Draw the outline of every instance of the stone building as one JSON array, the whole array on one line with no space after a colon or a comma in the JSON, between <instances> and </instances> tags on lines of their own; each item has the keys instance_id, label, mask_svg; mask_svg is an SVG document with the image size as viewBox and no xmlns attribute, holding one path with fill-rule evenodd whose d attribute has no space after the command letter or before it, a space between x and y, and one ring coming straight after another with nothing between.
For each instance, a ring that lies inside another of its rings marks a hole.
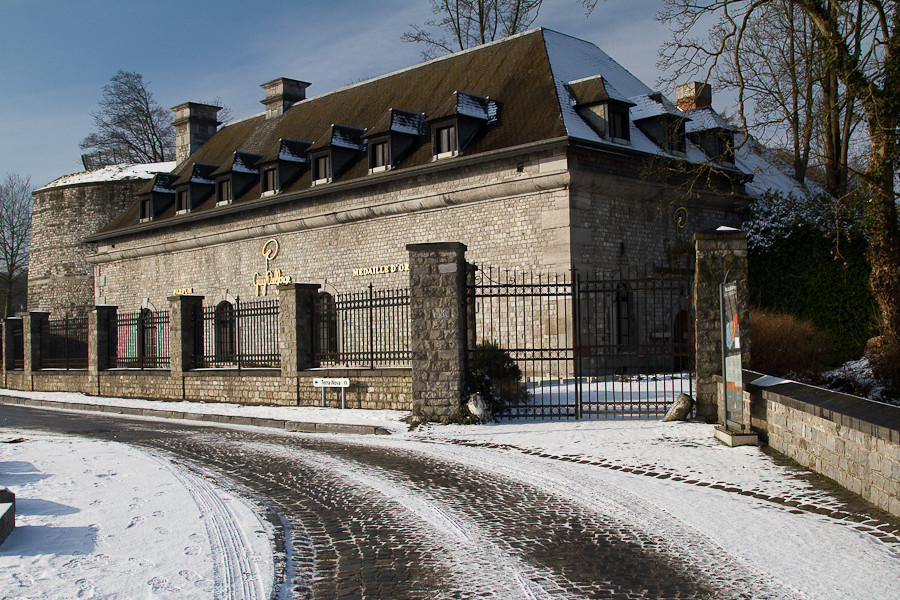
<instances>
[{"instance_id":1,"label":"stone building","mask_svg":"<svg viewBox=\"0 0 900 600\"><path fill-rule=\"evenodd\" d=\"M645 85L591 43L545 29L538 29L307 99L307 82L281 78L262 84L264 112L218 128L217 107L188 102L175 107L177 163L108 168L61 178L35 192L28 308L57 315L87 312L95 305L114 304L125 310L163 307L170 295L187 292L203 295L208 303L271 295L277 282L313 282L329 293L359 290L371 283L381 288L407 285L406 245L445 240L466 244L470 261L528 273L616 273L634 265L662 268L689 253L692 234L722 225L738 226L750 197L765 190L779 169L752 144L735 144L736 133L711 107L710 87L695 83L678 87L677 105ZM694 180L687 166L707 166L707 176Z\"/></svg>"},{"instance_id":2,"label":"stone building","mask_svg":"<svg viewBox=\"0 0 900 600\"><path fill-rule=\"evenodd\" d=\"M126 309L160 306L177 290L203 294L212 304L227 298L270 295L275 280L317 282L327 291L350 291L369 284L393 288L405 284L406 244L454 240L467 245L469 261L534 272L611 271L626 265L662 265L686 251L692 233L721 225L738 225L747 200L745 185L753 176L741 166L747 157L733 151L733 132L709 106L708 88L696 84L679 88L678 106L646 86L591 43L545 29L538 29L311 98L305 98L306 82L282 78L265 83L264 112L217 129L217 107L193 103L176 106L177 164L156 166L161 172L139 185L132 180L85 183L64 179L36 191L29 307L56 313L90 309L95 304L114 304ZM685 194L688 163L714 165L712 176Z\"/></svg>"}]
</instances>

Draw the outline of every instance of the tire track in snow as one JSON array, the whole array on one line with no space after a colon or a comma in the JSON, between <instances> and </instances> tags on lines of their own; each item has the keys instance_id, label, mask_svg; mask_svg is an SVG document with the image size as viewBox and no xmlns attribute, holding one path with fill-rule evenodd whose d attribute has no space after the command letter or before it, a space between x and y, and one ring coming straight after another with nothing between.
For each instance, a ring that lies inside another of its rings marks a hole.
<instances>
[{"instance_id":1,"label":"tire track in snow","mask_svg":"<svg viewBox=\"0 0 900 600\"><path fill-rule=\"evenodd\" d=\"M528 600L540 600L560 597L559 592L567 586L556 573L527 564L515 552L503 547L484 535L482 526L468 519L420 490L397 481L382 469L345 460L318 451L277 446L265 443L244 443L244 447L272 456L280 456L288 460L299 461L309 467L325 471L341 479L344 484L362 488L364 494L376 492L412 517L410 527L426 525L428 531L425 537L436 545L444 567L453 573L454 583L467 592L477 591L499 598L520 598ZM574 598L567 593L565 598Z\"/></svg>"},{"instance_id":2,"label":"tire track in snow","mask_svg":"<svg viewBox=\"0 0 900 600\"><path fill-rule=\"evenodd\" d=\"M172 471L192 497L202 514L212 548L216 597L237 600L263 600L266 594L264 581L254 561L250 560L247 553L250 544L241 528L237 526L237 519L228 504L222 500L217 488L202 472L186 463L179 463Z\"/></svg>"},{"instance_id":3,"label":"tire track in snow","mask_svg":"<svg viewBox=\"0 0 900 600\"><path fill-rule=\"evenodd\" d=\"M719 598L745 598L748 589L769 599L801 600L808 599L808 595L795 589L786 587L742 561L731 556L720 546L701 532L671 514L662 507L593 473L586 467L572 463L548 465L538 458L509 451L492 451L504 455L496 461L485 460L484 447L475 452L465 446L435 442L434 454L444 460L457 461L471 468L485 470L493 474L499 474L574 501L590 510L599 512L605 519L621 523L630 530L652 537L665 553L684 561L703 578L711 582L719 591Z\"/></svg>"}]
</instances>

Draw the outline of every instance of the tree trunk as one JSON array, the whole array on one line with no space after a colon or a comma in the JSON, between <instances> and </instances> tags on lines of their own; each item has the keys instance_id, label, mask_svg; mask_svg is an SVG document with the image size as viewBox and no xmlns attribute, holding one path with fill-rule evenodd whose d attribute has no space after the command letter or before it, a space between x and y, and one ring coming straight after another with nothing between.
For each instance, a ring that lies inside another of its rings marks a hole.
<instances>
[{"instance_id":1,"label":"tree trunk","mask_svg":"<svg viewBox=\"0 0 900 600\"><path fill-rule=\"evenodd\" d=\"M893 341L900 339L900 226L894 194L894 159L898 148L894 135L897 126L892 117L877 119L871 110L870 115L871 157L865 176L867 197L866 209L867 227L870 237L868 256L872 271L870 280L873 294L881 310L880 328L882 335Z\"/></svg>"}]
</instances>

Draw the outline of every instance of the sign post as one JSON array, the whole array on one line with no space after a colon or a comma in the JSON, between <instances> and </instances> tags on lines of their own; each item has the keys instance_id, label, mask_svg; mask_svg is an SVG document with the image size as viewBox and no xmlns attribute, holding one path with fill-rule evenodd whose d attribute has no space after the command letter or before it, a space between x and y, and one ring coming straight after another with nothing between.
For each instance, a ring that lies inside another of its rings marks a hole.
<instances>
[{"instance_id":1,"label":"sign post","mask_svg":"<svg viewBox=\"0 0 900 600\"><path fill-rule=\"evenodd\" d=\"M314 387L318 387L322 389L322 407L326 406L326 395L325 397L326 388L332 388L336 387L341 388L341 408L345 409L345 391L350 385L349 378L314 378L313 383Z\"/></svg>"}]
</instances>

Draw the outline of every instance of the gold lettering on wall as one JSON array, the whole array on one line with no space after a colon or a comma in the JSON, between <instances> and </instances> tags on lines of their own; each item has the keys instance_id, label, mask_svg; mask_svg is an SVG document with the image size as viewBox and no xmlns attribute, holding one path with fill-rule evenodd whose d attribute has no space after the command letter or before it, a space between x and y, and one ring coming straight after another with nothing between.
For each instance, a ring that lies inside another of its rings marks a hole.
<instances>
[{"instance_id":1,"label":"gold lettering on wall","mask_svg":"<svg viewBox=\"0 0 900 600\"><path fill-rule=\"evenodd\" d=\"M265 273L255 272L253 276L253 284L255 288L255 296L267 296L268 286L276 286L280 284L289 284L292 280L290 275L283 275L280 269L270 270L270 261L272 261L278 256L279 250L279 245L276 239L269 239L263 244L262 254L266 262L266 268Z\"/></svg>"},{"instance_id":2,"label":"gold lettering on wall","mask_svg":"<svg viewBox=\"0 0 900 600\"><path fill-rule=\"evenodd\" d=\"M353 277L387 274L399 272L409 272L409 263L398 263L396 264L383 265L361 268L353 269L352 273Z\"/></svg>"},{"instance_id":3,"label":"gold lettering on wall","mask_svg":"<svg viewBox=\"0 0 900 600\"><path fill-rule=\"evenodd\" d=\"M188 294L193 294L193 288L191 287L187 287L183 288L174 289L171 296L176 296Z\"/></svg>"}]
</instances>

